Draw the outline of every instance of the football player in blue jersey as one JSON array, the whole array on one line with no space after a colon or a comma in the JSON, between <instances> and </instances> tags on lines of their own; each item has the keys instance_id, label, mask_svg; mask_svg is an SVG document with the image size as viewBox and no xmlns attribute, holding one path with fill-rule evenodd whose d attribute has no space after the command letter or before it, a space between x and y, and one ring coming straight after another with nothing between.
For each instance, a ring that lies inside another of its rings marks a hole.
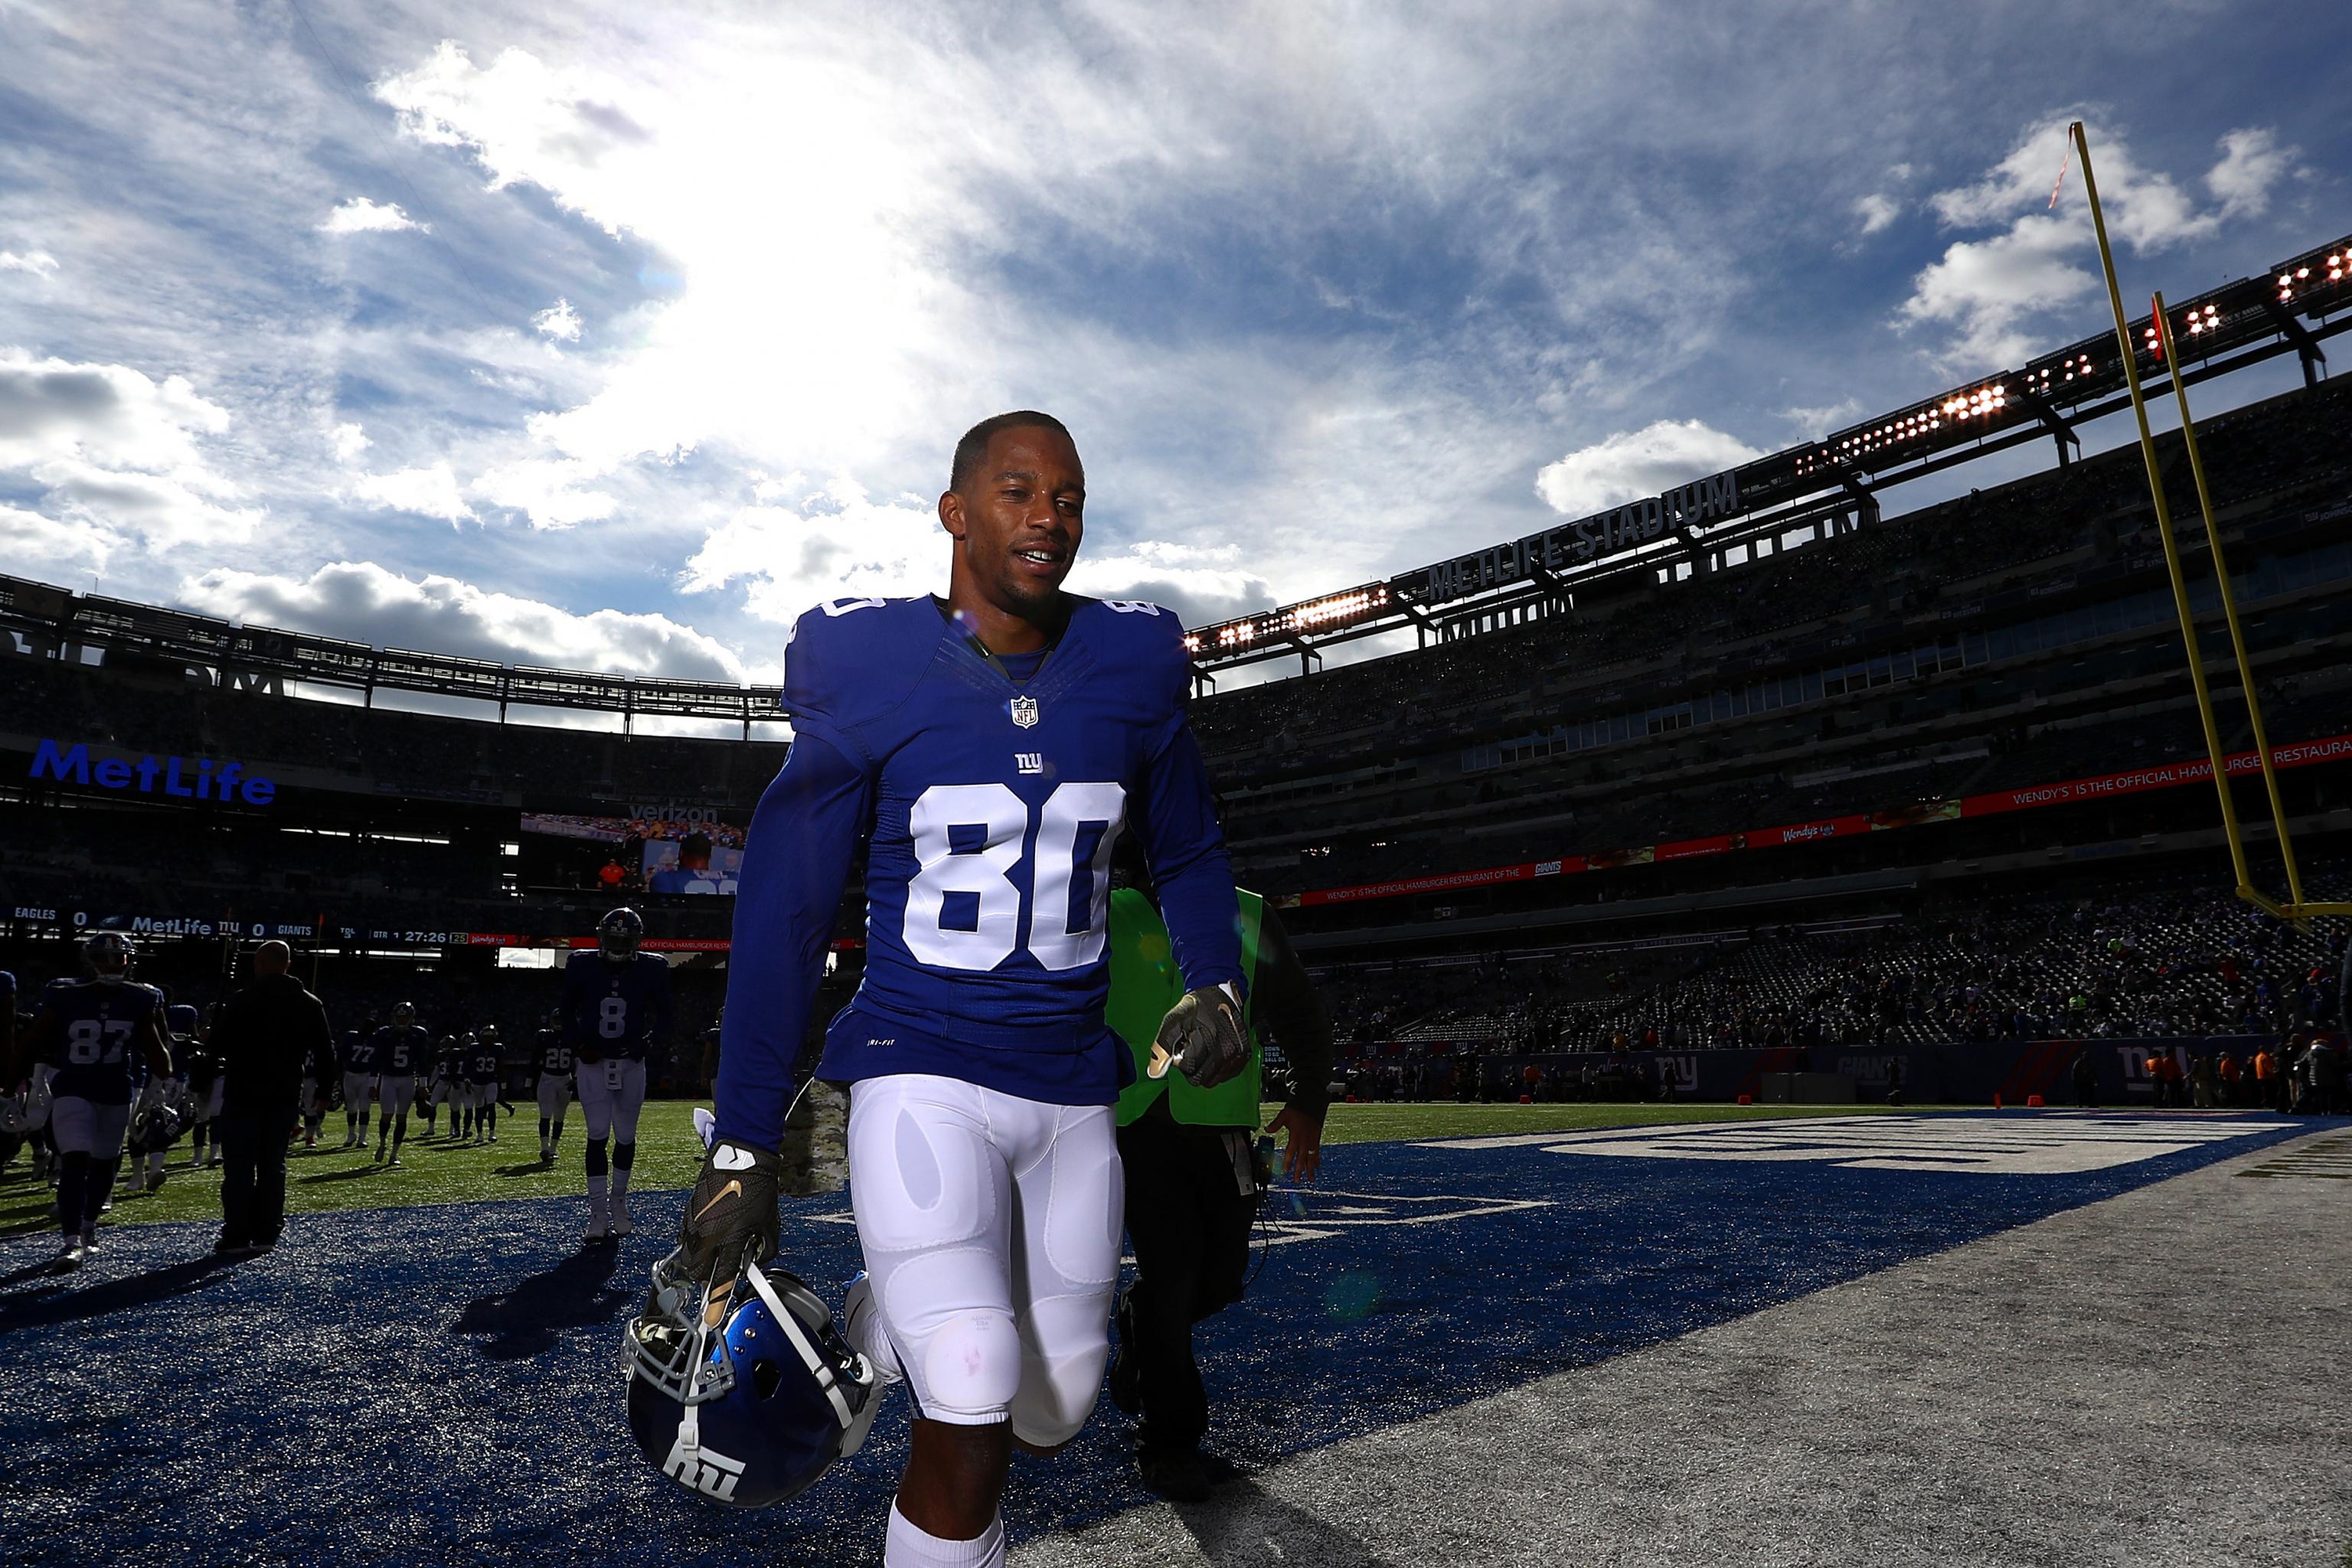
<instances>
[{"instance_id":1,"label":"football player in blue jersey","mask_svg":"<svg viewBox=\"0 0 2352 1568\"><path fill-rule=\"evenodd\" d=\"M562 1037L574 1054L577 1089L586 1124L585 1167L589 1216L583 1240L591 1245L628 1236L634 1228L626 1200L634 1163L636 1128L646 1089L646 1056L668 1031L673 1014L669 965L659 954L643 952L644 922L635 910L618 907L598 921L596 951L572 953L567 963L562 990ZM612 1143L608 1172L607 1140Z\"/></svg>"},{"instance_id":2,"label":"football player in blue jersey","mask_svg":"<svg viewBox=\"0 0 2352 1568\"><path fill-rule=\"evenodd\" d=\"M455 1036L444 1034L438 1040L431 1060L431 1092L425 1109L425 1138L434 1138L436 1111L446 1105L449 1112L448 1138L453 1142L457 1138L461 1115L462 1075L457 1068L459 1045Z\"/></svg>"},{"instance_id":3,"label":"football player in blue jersey","mask_svg":"<svg viewBox=\"0 0 2352 1568\"><path fill-rule=\"evenodd\" d=\"M346 1124L346 1137L341 1148L367 1150L371 1105L376 1087L378 1027L373 1016L364 1018L358 1028L347 1032L339 1042L341 1075L341 1090Z\"/></svg>"},{"instance_id":4,"label":"football player in blue jersey","mask_svg":"<svg viewBox=\"0 0 2352 1568\"><path fill-rule=\"evenodd\" d=\"M572 1091L574 1067L573 1054L562 1028L562 1014L560 1009L550 1014L544 1026L536 1035L535 1048L539 1068L537 1093L541 1163L553 1163Z\"/></svg>"},{"instance_id":5,"label":"football player in blue jersey","mask_svg":"<svg viewBox=\"0 0 2352 1568\"><path fill-rule=\"evenodd\" d=\"M1101 1388L1124 1206L1112 1107L1135 1062L1105 1024L1107 913L1114 845L1123 833L1141 837L1186 992L1163 1023L1156 1068L1221 1084L1244 1066L1236 896L1202 761L1185 718L1192 668L1176 616L1147 603L1089 600L1061 591L1083 535L1084 471L1067 430L1051 416L1027 411L986 420L960 441L939 516L953 544L948 598L842 599L803 614L787 643L784 701L796 732L787 762L756 809L740 876L712 1142L665 1275L703 1282L702 1321L720 1322L743 1267L772 1256L790 1165L781 1154L798 1055L854 849L867 839L866 963L857 993L829 1026L816 1078L849 1086L847 1181L867 1273L853 1284L843 1317L849 1342L913 1398L913 1436L885 1539L889 1568L971 1568L1004 1562L1000 1500L1013 1447L1052 1453L1076 1435Z\"/></svg>"},{"instance_id":6,"label":"football player in blue jersey","mask_svg":"<svg viewBox=\"0 0 2352 1568\"><path fill-rule=\"evenodd\" d=\"M501 1068L494 1029L486 1028L482 1033L467 1035L464 1070L467 1100L472 1111L472 1142L477 1144L497 1142L496 1126L499 1083Z\"/></svg>"},{"instance_id":7,"label":"football player in blue jersey","mask_svg":"<svg viewBox=\"0 0 2352 1568\"><path fill-rule=\"evenodd\" d=\"M221 1155L212 1138L215 1121L221 1116L225 1094L225 1080L218 1054L210 1047L211 1013L205 1014L182 1062L189 1080L192 1140L192 1165L207 1169L218 1166ZM216 1012L219 1003L211 1005Z\"/></svg>"},{"instance_id":8,"label":"football player in blue jersey","mask_svg":"<svg viewBox=\"0 0 2352 1568\"><path fill-rule=\"evenodd\" d=\"M417 1069L427 1064L430 1042L427 1031L415 1022L415 1008L404 999L391 1009L391 1022L373 1032L373 1064L377 1071L376 1084L383 1121L376 1159L389 1168L401 1166L400 1149L405 1139L408 1113L415 1099Z\"/></svg>"},{"instance_id":9,"label":"football player in blue jersey","mask_svg":"<svg viewBox=\"0 0 2352 1568\"><path fill-rule=\"evenodd\" d=\"M117 1176L133 1106L134 1090L143 1068L147 1092L159 1095L172 1070L161 992L130 980L134 952L130 940L119 931L100 931L84 942L80 954L89 978L50 985L28 1033L35 1092L50 1100L49 1115L59 1162L58 1211L64 1244L56 1263L60 1271L79 1268L95 1245L95 1223Z\"/></svg>"}]
</instances>

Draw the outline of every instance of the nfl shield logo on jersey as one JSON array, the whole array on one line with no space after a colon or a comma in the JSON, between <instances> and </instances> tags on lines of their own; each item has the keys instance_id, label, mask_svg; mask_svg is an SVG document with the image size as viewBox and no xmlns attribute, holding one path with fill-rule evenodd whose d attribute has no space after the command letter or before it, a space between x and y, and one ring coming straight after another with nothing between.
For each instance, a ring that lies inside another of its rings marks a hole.
<instances>
[{"instance_id":1,"label":"nfl shield logo on jersey","mask_svg":"<svg viewBox=\"0 0 2352 1568\"><path fill-rule=\"evenodd\" d=\"M1010 700L1010 714L1016 726L1024 729L1034 727L1040 721L1039 704L1035 699L1025 696L1016 696Z\"/></svg>"}]
</instances>

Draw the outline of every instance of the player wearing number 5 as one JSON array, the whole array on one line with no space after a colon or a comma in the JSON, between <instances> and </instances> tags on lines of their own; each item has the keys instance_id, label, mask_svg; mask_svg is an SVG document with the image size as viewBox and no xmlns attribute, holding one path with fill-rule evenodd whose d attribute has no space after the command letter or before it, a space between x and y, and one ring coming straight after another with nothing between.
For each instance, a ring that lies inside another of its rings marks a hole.
<instances>
[{"instance_id":1,"label":"player wearing number 5","mask_svg":"<svg viewBox=\"0 0 2352 1568\"><path fill-rule=\"evenodd\" d=\"M636 1126L646 1088L646 1053L668 1030L673 1014L669 966L661 956L639 952L645 923L634 910L619 907L598 921L596 952L573 953L567 963L562 1009L563 1039L576 1061L577 1089L586 1124L585 1169L589 1215L584 1241L593 1245L628 1236L633 1228L626 1200L634 1161Z\"/></svg>"},{"instance_id":2,"label":"player wearing number 5","mask_svg":"<svg viewBox=\"0 0 2352 1568\"><path fill-rule=\"evenodd\" d=\"M754 816L740 874L710 1153L667 1275L705 1288L721 1318L744 1268L774 1253L793 1072L853 851L866 838L866 963L858 993L829 1026L817 1078L849 1086L847 1181L866 1270L844 1311L846 1342L912 1399L912 1442L886 1534L889 1568L1002 1563L1005 1546L998 1508L1013 1446L1049 1453L1075 1436L1100 1390L1124 1203L1112 1109L1135 1064L1105 1020L1106 918L1114 845L1137 833L1158 884L1186 994L1161 1033L1185 1073L1216 1082L1241 1067L1235 895L1201 756L1185 721L1191 667L1177 617L1156 606L1062 593L1083 532L1084 471L1067 430L1047 416L1021 412L983 422L961 440L938 515L953 542L949 598L837 600L802 616L787 646L784 696L796 740ZM698 1476L719 1460L705 1440Z\"/></svg>"}]
</instances>

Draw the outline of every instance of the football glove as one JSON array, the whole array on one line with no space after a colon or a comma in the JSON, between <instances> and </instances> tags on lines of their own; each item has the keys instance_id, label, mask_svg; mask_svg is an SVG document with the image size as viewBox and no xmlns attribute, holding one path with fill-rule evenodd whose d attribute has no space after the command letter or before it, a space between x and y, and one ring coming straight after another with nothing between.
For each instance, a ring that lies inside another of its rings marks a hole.
<instances>
[{"instance_id":1,"label":"football glove","mask_svg":"<svg viewBox=\"0 0 2352 1568\"><path fill-rule=\"evenodd\" d=\"M1148 1076L1163 1079L1171 1066L1181 1071L1189 1082L1198 1089L1212 1089L1234 1078L1247 1064L1249 1050L1238 1003L1230 986L1219 985L1189 990L1166 1014L1157 1033Z\"/></svg>"},{"instance_id":2,"label":"football glove","mask_svg":"<svg viewBox=\"0 0 2352 1568\"><path fill-rule=\"evenodd\" d=\"M766 1264L776 1254L780 1227L778 1193L787 1167L778 1154L720 1139L710 1144L699 1180L688 1197L677 1251L670 1261L673 1272L723 1294L751 1264Z\"/></svg>"}]
</instances>

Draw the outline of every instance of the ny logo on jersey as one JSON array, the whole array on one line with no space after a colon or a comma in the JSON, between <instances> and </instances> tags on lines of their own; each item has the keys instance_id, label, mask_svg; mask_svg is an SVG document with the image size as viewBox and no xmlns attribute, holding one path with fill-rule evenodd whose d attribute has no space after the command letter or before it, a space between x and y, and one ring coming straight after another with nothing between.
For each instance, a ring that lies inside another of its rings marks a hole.
<instances>
[{"instance_id":1,"label":"ny logo on jersey","mask_svg":"<svg viewBox=\"0 0 2352 1568\"><path fill-rule=\"evenodd\" d=\"M1045 770L1043 753L1038 752L1021 752L1015 753L1017 771L1022 775L1040 775Z\"/></svg>"},{"instance_id":2,"label":"ny logo on jersey","mask_svg":"<svg viewBox=\"0 0 2352 1568\"><path fill-rule=\"evenodd\" d=\"M663 1466L664 1473L717 1500L731 1501L745 1464L703 1447L689 1447L686 1435L681 1429Z\"/></svg>"},{"instance_id":3,"label":"ny logo on jersey","mask_svg":"<svg viewBox=\"0 0 2352 1568\"><path fill-rule=\"evenodd\" d=\"M1025 696L1017 696L1010 700L1010 713L1014 725L1024 729L1034 728L1040 721L1040 708L1037 700Z\"/></svg>"}]
</instances>

